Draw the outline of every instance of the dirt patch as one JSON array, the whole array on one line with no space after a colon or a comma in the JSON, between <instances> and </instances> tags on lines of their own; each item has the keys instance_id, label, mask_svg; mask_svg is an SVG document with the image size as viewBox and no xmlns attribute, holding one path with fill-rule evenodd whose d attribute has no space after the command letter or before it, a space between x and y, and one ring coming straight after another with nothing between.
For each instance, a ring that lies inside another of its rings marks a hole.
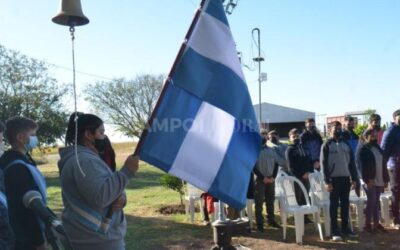
<instances>
[{"instance_id":1,"label":"dirt patch","mask_svg":"<svg viewBox=\"0 0 400 250\"><path fill-rule=\"evenodd\" d=\"M180 214L185 214L185 206L183 205L178 205L174 204L176 205L167 205L160 208L155 211L163 215ZM196 208L196 212L199 212L198 209L199 208Z\"/></svg>"}]
</instances>

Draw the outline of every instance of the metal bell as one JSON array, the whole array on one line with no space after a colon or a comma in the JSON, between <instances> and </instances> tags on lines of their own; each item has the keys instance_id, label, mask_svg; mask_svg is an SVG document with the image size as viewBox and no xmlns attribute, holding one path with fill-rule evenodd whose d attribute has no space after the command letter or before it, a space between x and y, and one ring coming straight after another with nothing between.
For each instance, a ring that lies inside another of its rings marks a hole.
<instances>
[{"instance_id":1,"label":"metal bell","mask_svg":"<svg viewBox=\"0 0 400 250\"><path fill-rule=\"evenodd\" d=\"M89 20L83 13L80 0L61 0L61 5L60 3L61 8L60 12L54 17L53 16L52 20L54 23L71 27L77 26L81 26L86 24L89 23Z\"/></svg>"}]
</instances>

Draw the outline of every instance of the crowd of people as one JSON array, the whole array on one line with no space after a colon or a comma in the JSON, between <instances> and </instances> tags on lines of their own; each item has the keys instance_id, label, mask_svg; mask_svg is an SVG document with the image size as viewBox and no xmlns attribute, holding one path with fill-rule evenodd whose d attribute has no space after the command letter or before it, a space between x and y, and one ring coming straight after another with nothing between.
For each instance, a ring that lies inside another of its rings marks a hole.
<instances>
[{"instance_id":1,"label":"crowd of people","mask_svg":"<svg viewBox=\"0 0 400 250\"><path fill-rule=\"evenodd\" d=\"M266 205L267 222L271 227L281 228L274 218L275 182L279 170L297 178L308 192L310 188L309 175L316 171L323 173L326 189L329 193L332 240L337 241L344 237L358 237L349 227L349 193L353 187L360 196L360 190L364 190L367 197L365 231L372 234L388 231L380 224L379 207L379 197L389 183L393 196L392 201L393 227L400 230L400 110L393 112L393 121L390 127L384 132L380 125L380 116L376 114L371 115L368 127L359 138L354 131L355 121L353 117L347 116L343 125L337 121L330 124L329 138L325 142L316 128L314 119L306 119L304 132L295 128L289 131L289 144L281 143L278 132L262 130L261 135L263 139L259 156L250 179L248 197L255 199L255 213L257 229L263 233L264 227L263 205ZM64 228L73 249L125 249L124 237L126 232L126 220L122 209L127 203L125 191L129 181L138 169L138 156L129 156L120 170L116 170L115 155L110 142L106 136L103 121L93 114L73 113L70 117L65 137L65 147L59 150L60 158L58 164L64 208L61 215ZM0 249L35 250L46 249L45 237L48 227L38 215L23 202L25 194L33 190L39 193L44 204L47 204L46 182L29 153L38 146L37 130L39 125L34 121L24 117L13 117L0 125ZM295 193L298 204L306 204L306 199L299 185L295 185ZM8 150L4 151L3 133L10 146ZM341 219L340 228L337 219L339 206ZM214 198L204 194L205 199L214 202ZM312 223L311 219L305 216L304 223Z\"/></svg>"},{"instance_id":2,"label":"crowd of people","mask_svg":"<svg viewBox=\"0 0 400 250\"><path fill-rule=\"evenodd\" d=\"M394 229L400 229L400 217L399 213L400 195L400 110L396 110L393 114L393 121L390 127L384 132L380 125L381 119L378 114L372 114L369 118L369 123L367 129L363 131L360 137L355 133L355 118L347 115L343 125L338 120L330 124L329 137L324 141L316 127L314 119L306 119L305 124L305 130L301 132L295 128L289 131L289 144L280 143L278 132L262 130L261 134L263 139L261 151L253 172L255 177L254 194L256 223L258 231L264 232L263 203L266 207L267 221L270 226L277 228L282 228L274 219L275 182L278 171L278 167L287 174L296 177L309 193L310 189L309 175L314 172L319 172L323 175L326 189L329 193L330 207L329 211L331 220L331 236L333 241L339 241L346 237L358 237L351 229L349 223L349 197L351 189L355 189L356 194L360 196L361 189L366 193L367 199L365 214L365 231L372 234L389 232L380 223L380 195L389 184L393 195L392 202L393 225ZM296 199L299 205L305 205L306 201L300 186L295 183L295 191ZM338 210L340 206L341 226L338 225ZM304 223L311 223L312 220L305 216Z\"/></svg>"},{"instance_id":3,"label":"crowd of people","mask_svg":"<svg viewBox=\"0 0 400 250\"><path fill-rule=\"evenodd\" d=\"M62 212L62 223L69 243L73 249L108 249L125 249L124 237L126 232L126 220L122 209L127 203L125 191L129 181L134 175L138 169L138 156L129 156L120 170L116 171L115 155L110 142L106 136L103 121L93 114L75 113L70 117L65 138L65 147L60 149L60 159L58 163L64 208ZM31 151L38 146L38 139L36 135L38 124L29 118L21 117L12 117L6 121L6 125L0 124L0 249L33 250L47 249L45 235L48 235L50 225L46 224L37 212L27 207L24 198L29 191L37 191L44 206L47 200L46 185L44 177L37 168L35 162L30 155ZM4 152L3 133L11 148Z\"/></svg>"}]
</instances>

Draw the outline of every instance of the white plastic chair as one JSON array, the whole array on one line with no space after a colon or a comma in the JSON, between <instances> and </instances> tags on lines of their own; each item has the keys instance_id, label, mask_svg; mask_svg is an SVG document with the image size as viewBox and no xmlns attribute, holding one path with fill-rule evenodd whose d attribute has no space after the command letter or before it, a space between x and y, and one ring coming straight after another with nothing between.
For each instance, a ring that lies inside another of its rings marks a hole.
<instances>
[{"instance_id":1,"label":"white plastic chair","mask_svg":"<svg viewBox=\"0 0 400 250\"><path fill-rule=\"evenodd\" d=\"M201 218L204 219L203 210L203 206L204 202L202 198L201 197L201 193L202 195L203 191L199 189L188 183L186 185L185 205L185 209L186 215L192 224L193 222L194 224L195 209L195 202L198 201L200 206L200 210Z\"/></svg>"},{"instance_id":2,"label":"white plastic chair","mask_svg":"<svg viewBox=\"0 0 400 250\"><path fill-rule=\"evenodd\" d=\"M331 236L331 221L329 209L330 205L329 192L326 191L325 186L323 175L322 173L318 172L314 172L309 175L311 203L312 205L316 206L323 211L324 218L325 236Z\"/></svg>"},{"instance_id":3,"label":"white plastic chair","mask_svg":"<svg viewBox=\"0 0 400 250\"><path fill-rule=\"evenodd\" d=\"M360 197L357 196L354 190L350 190L349 202L350 200L350 205L354 205L356 207L356 211L358 230L359 232L363 232L365 224L364 207L365 209L367 198L363 192L363 188L361 188L361 193ZM354 231L351 218L351 213L349 217L350 228Z\"/></svg>"},{"instance_id":4,"label":"white plastic chair","mask_svg":"<svg viewBox=\"0 0 400 250\"><path fill-rule=\"evenodd\" d=\"M279 179L285 176L288 176L288 174L280 169L279 168L275 182L275 199L274 204L275 212L279 212L280 211L281 203L282 203L281 201L283 198L283 192L277 183Z\"/></svg>"},{"instance_id":5,"label":"white plastic chair","mask_svg":"<svg viewBox=\"0 0 400 250\"><path fill-rule=\"evenodd\" d=\"M381 213L383 221L385 226L390 226L390 211L389 202L391 201L392 197L392 193L391 191L387 191L383 193L382 193L380 197L381 205Z\"/></svg>"},{"instance_id":6,"label":"white plastic chair","mask_svg":"<svg viewBox=\"0 0 400 250\"><path fill-rule=\"evenodd\" d=\"M282 199L281 215L283 227L283 239L286 239L287 221L287 217L289 214L293 214L295 219L296 241L298 244L302 244L302 237L304 234L304 215L308 214L312 214L314 217L316 226L320 237L323 241L322 229L319 220L320 217L319 212L319 208L310 204L310 199L309 201L308 195L304 186L298 179L290 176L283 176L278 179L277 184L282 190L284 195ZM295 196L294 183L297 183L300 187L306 200L306 205L298 205L297 201Z\"/></svg>"},{"instance_id":7,"label":"white plastic chair","mask_svg":"<svg viewBox=\"0 0 400 250\"><path fill-rule=\"evenodd\" d=\"M253 209L254 199L247 199L246 202L246 208L244 209L240 212L240 216L241 218L245 217L245 211L247 215L247 218L250 224L250 228L252 228L253 213Z\"/></svg>"}]
</instances>

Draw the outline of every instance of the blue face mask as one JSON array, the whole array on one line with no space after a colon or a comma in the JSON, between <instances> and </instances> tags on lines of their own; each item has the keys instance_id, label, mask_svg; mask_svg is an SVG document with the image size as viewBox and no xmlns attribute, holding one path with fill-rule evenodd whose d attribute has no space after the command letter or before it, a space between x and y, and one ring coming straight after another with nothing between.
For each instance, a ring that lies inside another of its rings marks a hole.
<instances>
[{"instance_id":1,"label":"blue face mask","mask_svg":"<svg viewBox=\"0 0 400 250\"><path fill-rule=\"evenodd\" d=\"M38 146L38 140L37 136L30 136L29 142L26 145L25 143L25 148L28 152L31 151Z\"/></svg>"}]
</instances>

